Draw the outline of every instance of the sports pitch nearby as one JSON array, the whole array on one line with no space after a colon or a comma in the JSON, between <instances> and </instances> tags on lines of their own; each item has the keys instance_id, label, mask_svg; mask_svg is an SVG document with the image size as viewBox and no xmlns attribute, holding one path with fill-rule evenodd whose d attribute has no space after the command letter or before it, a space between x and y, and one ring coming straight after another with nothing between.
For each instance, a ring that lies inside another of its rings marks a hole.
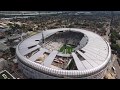
<instances>
[{"instance_id":1,"label":"sports pitch nearby","mask_svg":"<svg viewBox=\"0 0 120 90\"><path fill-rule=\"evenodd\" d=\"M63 45L60 49L59 51L63 53L64 54L71 54L73 51L73 46L69 45Z\"/></svg>"}]
</instances>

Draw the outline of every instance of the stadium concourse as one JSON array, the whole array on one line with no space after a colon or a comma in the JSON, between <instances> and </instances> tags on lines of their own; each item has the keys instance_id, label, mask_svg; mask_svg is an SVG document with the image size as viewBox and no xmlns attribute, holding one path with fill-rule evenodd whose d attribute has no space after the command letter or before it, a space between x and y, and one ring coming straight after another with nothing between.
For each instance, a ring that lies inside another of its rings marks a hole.
<instances>
[{"instance_id":1,"label":"stadium concourse","mask_svg":"<svg viewBox=\"0 0 120 90\"><path fill-rule=\"evenodd\" d=\"M42 32L28 38L23 41L17 46L16 50L16 54L18 59L18 63L19 67L26 77L36 79L61 79L65 78L70 79L82 79L80 78L87 79L99 79L104 77L106 71L108 66L111 59L111 49L108 42L98 35L92 32L86 30L75 28L57 28L59 29L54 29L46 30Z\"/></svg>"}]
</instances>

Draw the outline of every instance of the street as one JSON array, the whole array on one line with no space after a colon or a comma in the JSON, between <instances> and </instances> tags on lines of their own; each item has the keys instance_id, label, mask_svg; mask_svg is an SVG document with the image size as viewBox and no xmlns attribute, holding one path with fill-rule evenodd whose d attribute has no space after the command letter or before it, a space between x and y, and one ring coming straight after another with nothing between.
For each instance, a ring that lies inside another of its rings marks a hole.
<instances>
[{"instance_id":1,"label":"street","mask_svg":"<svg viewBox=\"0 0 120 90\"><path fill-rule=\"evenodd\" d=\"M106 28L106 34L107 35L103 36L104 39L110 43L109 40L109 36L108 36L110 32L110 23Z\"/></svg>"},{"instance_id":2,"label":"street","mask_svg":"<svg viewBox=\"0 0 120 90\"><path fill-rule=\"evenodd\" d=\"M120 67L117 60L115 60L113 66L115 67L117 76L117 79L120 79Z\"/></svg>"}]
</instances>

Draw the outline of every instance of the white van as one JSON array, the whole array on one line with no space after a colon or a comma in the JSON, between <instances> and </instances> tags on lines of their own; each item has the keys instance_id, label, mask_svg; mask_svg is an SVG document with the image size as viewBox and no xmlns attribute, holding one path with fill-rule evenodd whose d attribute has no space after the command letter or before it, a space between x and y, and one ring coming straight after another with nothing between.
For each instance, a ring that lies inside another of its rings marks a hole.
<instances>
[{"instance_id":1,"label":"white van","mask_svg":"<svg viewBox=\"0 0 120 90\"><path fill-rule=\"evenodd\" d=\"M113 72L116 73L116 71L115 67L112 67Z\"/></svg>"}]
</instances>

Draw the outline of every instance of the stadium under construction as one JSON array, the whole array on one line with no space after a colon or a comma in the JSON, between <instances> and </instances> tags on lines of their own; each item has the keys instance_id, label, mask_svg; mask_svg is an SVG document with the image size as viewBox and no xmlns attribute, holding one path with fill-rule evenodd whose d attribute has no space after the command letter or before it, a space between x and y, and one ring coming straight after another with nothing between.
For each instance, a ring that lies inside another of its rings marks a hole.
<instances>
[{"instance_id":1,"label":"stadium under construction","mask_svg":"<svg viewBox=\"0 0 120 90\"><path fill-rule=\"evenodd\" d=\"M27 78L40 79L98 79L103 78L106 72L108 65L111 60L111 49L109 43L106 41L101 37L95 33L86 30L75 28L60 28L56 29L52 29L43 31L42 32L28 38L23 41L17 46L16 51L18 62L19 67L23 73L24 73Z\"/></svg>"}]
</instances>

